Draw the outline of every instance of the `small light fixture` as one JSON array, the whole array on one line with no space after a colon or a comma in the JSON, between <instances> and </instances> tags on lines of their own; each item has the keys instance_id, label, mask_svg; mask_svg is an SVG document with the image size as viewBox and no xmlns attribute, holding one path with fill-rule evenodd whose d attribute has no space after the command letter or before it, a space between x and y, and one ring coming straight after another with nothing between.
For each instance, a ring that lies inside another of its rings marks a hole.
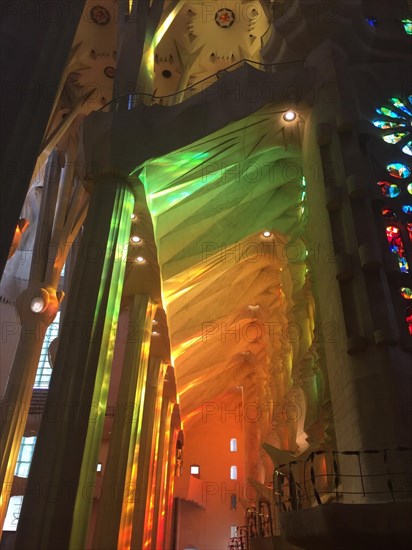
<instances>
[{"instance_id":1,"label":"small light fixture","mask_svg":"<svg viewBox=\"0 0 412 550\"><path fill-rule=\"evenodd\" d=\"M290 110L286 112L285 112L283 116L283 119L288 122L291 122L295 120L297 116L296 112Z\"/></svg>"},{"instance_id":2,"label":"small light fixture","mask_svg":"<svg viewBox=\"0 0 412 550\"><path fill-rule=\"evenodd\" d=\"M134 220L138 219L137 218L136 214L134 213L131 214L131 219Z\"/></svg>"},{"instance_id":3,"label":"small light fixture","mask_svg":"<svg viewBox=\"0 0 412 550\"><path fill-rule=\"evenodd\" d=\"M97 465L97 467L96 471L98 472L102 472L102 463L99 462Z\"/></svg>"},{"instance_id":4,"label":"small light fixture","mask_svg":"<svg viewBox=\"0 0 412 550\"><path fill-rule=\"evenodd\" d=\"M141 256L137 256L139 257L136 257L135 261L138 263L145 263L145 259Z\"/></svg>"},{"instance_id":5,"label":"small light fixture","mask_svg":"<svg viewBox=\"0 0 412 550\"><path fill-rule=\"evenodd\" d=\"M160 334L158 331L154 330L152 331L152 335L156 336Z\"/></svg>"},{"instance_id":6,"label":"small light fixture","mask_svg":"<svg viewBox=\"0 0 412 550\"><path fill-rule=\"evenodd\" d=\"M269 231L264 231L262 234L262 235L264 238L268 238L272 236L272 233Z\"/></svg>"},{"instance_id":7,"label":"small light fixture","mask_svg":"<svg viewBox=\"0 0 412 550\"><path fill-rule=\"evenodd\" d=\"M131 241L134 243L140 243L142 240L139 236L135 235L134 234L131 238Z\"/></svg>"},{"instance_id":8,"label":"small light fixture","mask_svg":"<svg viewBox=\"0 0 412 550\"><path fill-rule=\"evenodd\" d=\"M31 301L30 306L31 311L35 313L39 313L44 309L45 303L43 298L41 297L36 297Z\"/></svg>"}]
</instances>

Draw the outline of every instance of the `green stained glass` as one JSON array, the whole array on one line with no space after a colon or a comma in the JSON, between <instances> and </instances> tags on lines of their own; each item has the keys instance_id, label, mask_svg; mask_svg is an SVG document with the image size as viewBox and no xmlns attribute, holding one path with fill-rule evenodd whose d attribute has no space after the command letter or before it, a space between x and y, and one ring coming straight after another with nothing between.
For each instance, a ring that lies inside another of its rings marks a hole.
<instances>
[{"instance_id":1,"label":"green stained glass","mask_svg":"<svg viewBox=\"0 0 412 550\"><path fill-rule=\"evenodd\" d=\"M392 144L396 144L397 143L408 134L402 133L397 133L395 134L390 134L383 136L383 140L388 143Z\"/></svg>"},{"instance_id":2,"label":"green stained glass","mask_svg":"<svg viewBox=\"0 0 412 550\"><path fill-rule=\"evenodd\" d=\"M408 287L402 287L400 290L400 292L403 298L405 299L412 300L412 290Z\"/></svg>"},{"instance_id":3,"label":"green stained glass","mask_svg":"<svg viewBox=\"0 0 412 550\"><path fill-rule=\"evenodd\" d=\"M384 121L376 120L372 122L377 128L384 129L396 128L400 127L404 127L407 125L404 123L400 122L396 122Z\"/></svg>"},{"instance_id":4,"label":"green stained glass","mask_svg":"<svg viewBox=\"0 0 412 550\"><path fill-rule=\"evenodd\" d=\"M403 19L401 21L404 27L406 34L411 35L412 35L412 20L410 19Z\"/></svg>"},{"instance_id":5,"label":"green stained glass","mask_svg":"<svg viewBox=\"0 0 412 550\"><path fill-rule=\"evenodd\" d=\"M407 187L407 189L408 193L412 195L412 183L409 183Z\"/></svg>"},{"instance_id":6,"label":"green stained glass","mask_svg":"<svg viewBox=\"0 0 412 550\"><path fill-rule=\"evenodd\" d=\"M381 107L376 109L376 112L379 114L390 117L391 118L396 118L394 119L402 118L395 112L391 110L386 107Z\"/></svg>"},{"instance_id":7,"label":"green stained glass","mask_svg":"<svg viewBox=\"0 0 412 550\"><path fill-rule=\"evenodd\" d=\"M394 106L401 110L410 116L412 116L412 114L410 110L406 107L402 101L395 97L391 97L390 100Z\"/></svg>"}]
</instances>

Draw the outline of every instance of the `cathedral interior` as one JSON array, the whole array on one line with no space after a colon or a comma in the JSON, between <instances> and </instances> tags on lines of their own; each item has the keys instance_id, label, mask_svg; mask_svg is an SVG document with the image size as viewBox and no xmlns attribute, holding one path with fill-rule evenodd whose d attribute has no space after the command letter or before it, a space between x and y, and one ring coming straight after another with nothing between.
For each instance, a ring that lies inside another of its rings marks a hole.
<instances>
[{"instance_id":1,"label":"cathedral interior","mask_svg":"<svg viewBox=\"0 0 412 550\"><path fill-rule=\"evenodd\" d=\"M412 1L402 0L2 0L2 86L0 322L1 328L0 384L1 428L0 496L1 550L349 550L411 548L412 519Z\"/></svg>"}]
</instances>

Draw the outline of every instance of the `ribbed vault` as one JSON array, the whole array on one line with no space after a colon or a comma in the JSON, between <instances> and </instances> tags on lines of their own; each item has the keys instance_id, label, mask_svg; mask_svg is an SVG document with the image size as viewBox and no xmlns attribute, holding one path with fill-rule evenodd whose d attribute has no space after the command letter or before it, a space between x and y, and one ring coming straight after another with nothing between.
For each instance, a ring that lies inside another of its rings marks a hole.
<instances>
[{"instance_id":1,"label":"ribbed vault","mask_svg":"<svg viewBox=\"0 0 412 550\"><path fill-rule=\"evenodd\" d=\"M313 318L310 306L311 298L306 278L305 247L299 237L303 233L305 218L305 186L300 163L299 136L302 119L288 125L276 109L269 105L246 119L230 124L223 129L189 146L146 163L140 175L146 191L148 205L152 216L163 285L163 301L166 309L183 420L187 423L199 421L203 405L241 386L247 399L272 410L290 400L302 360L310 354ZM294 450L304 422L289 422L270 413L262 416L256 446L266 436L277 445ZM306 324L303 338L301 318ZM261 234L265 231L271 232L267 238Z\"/></svg>"}]
</instances>

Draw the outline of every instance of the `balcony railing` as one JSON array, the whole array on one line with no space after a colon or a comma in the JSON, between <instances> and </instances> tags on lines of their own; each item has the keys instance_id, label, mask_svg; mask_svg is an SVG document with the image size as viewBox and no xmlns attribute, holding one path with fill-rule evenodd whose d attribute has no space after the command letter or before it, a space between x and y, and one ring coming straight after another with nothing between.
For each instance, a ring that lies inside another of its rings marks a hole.
<instances>
[{"instance_id":1,"label":"balcony railing","mask_svg":"<svg viewBox=\"0 0 412 550\"><path fill-rule=\"evenodd\" d=\"M363 497L369 497L367 502L404 502L412 500L412 449L404 447L393 449L354 451L314 451L304 460L297 460L277 466L274 475L274 496L275 502L280 512L293 511L333 502L346 502L361 503Z\"/></svg>"}]
</instances>

